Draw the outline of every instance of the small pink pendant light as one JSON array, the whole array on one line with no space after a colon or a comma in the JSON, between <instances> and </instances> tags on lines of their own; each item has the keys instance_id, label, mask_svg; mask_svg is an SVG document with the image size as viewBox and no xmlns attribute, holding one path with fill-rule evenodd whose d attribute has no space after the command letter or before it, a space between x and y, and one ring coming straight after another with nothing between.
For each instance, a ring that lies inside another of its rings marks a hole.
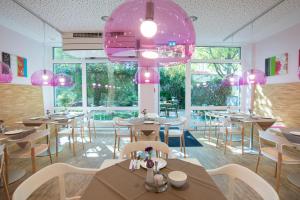
<instances>
[{"instance_id":1,"label":"small pink pendant light","mask_svg":"<svg viewBox=\"0 0 300 200\"><path fill-rule=\"evenodd\" d=\"M144 67L140 67L136 73L135 76L135 83L140 84L159 84L160 80L160 76L156 69L152 67L153 68Z\"/></svg>"},{"instance_id":2,"label":"small pink pendant light","mask_svg":"<svg viewBox=\"0 0 300 200\"><path fill-rule=\"evenodd\" d=\"M137 61L141 58L154 59L163 66L179 63L186 63L191 57L194 50L195 42L195 32L193 24L186 12L179 6L171 0L127 0L114 10L105 25L104 32L104 37L105 43L104 48L109 60L118 62L127 61Z\"/></svg>"},{"instance_id":3,"label":"small pink pendant light","mask_svg":"<svg viewBox=\"0 0 300 200\"><path fill-rule=\"evenodd\" d=\"M222 85L227 87L234 86L239 86L240 84L240 76L234 74L230 74L229 76L228 74L222 82Z\"/></svg>"},{"instance_id":4,"label":"small pink pendant light","mask_svg":"<svg viewBox=\"0 0 300 200\"><path fill-rule=\"evenodd\" d=\"M71 87L75 84L74 83L71 76L67 75L62 73L63 74L60 74L54 75L54 86L59 87Z\"/></svg>"},{"instance_id":5,"label":"small pink pendant light","mask_svg":"<svg viewBox=\"0 0 300 200\"><path fill-rule=\"evenodd\" d=\"M12 72L10 68L6 63L0 62L0 83L11 83L11 82L13 78Z\"/></svg>"},{"instance_id":6,"label":"small pink pendant light","mask_svg":"<svg viewBox=\"0 0 300 200\"><path fill-rule=\"evenodd\" d=\"M243 75L240 80L240 85L248 85L257 84L262 85L266 84L267 80L265 73L260 70L256 69L249 69L243 73Z\"/></svg>"},{"instance_id":7,"label":"small pink pendant light","mask_svg":"<svg viewBox=\"0 0 300 200\"><path fill-rule=\"evenodd\" d=\"M53 86L55 85L54 80L54 75L52 71L44 69L45 70L41 70L34 72L31 76L31 81L32 85L39 86Z\"/></svg>"}]
</instances>

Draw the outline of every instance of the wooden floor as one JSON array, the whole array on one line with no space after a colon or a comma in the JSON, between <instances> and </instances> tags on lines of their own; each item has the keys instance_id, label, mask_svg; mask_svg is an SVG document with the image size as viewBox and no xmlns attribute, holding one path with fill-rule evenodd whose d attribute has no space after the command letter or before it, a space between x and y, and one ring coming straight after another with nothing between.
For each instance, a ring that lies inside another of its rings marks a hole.
<instances>
[{"instance_id":1,"label":"wooden floor","mask_svg":"<svg viewBox=\"0 0 300 200\"><path fill-rule=\"evenodd\" d=\"M223 145L216 147L215 144L215 140L212 140L210 144L207 139L203 135L203 131L193 131L192 134L205 146L201 147L187 147L187 153L189 157L197 158L206 169L211 169L230 163L236 163L244 166L254 171L255 169L257 159L257 155L251 155L249 154L241 155L238 147L239 143L235 143L236 147L227 151L225 156L223 152ZM64 151L59 154L58 162L65 162L80 167L99 168L104 159L112 159L114 137L113 133L104 132L99 130L97 134L97 138L91 143L86 142L84 151L79 142L77 149L77 154L74 158L70 150L67 138L61 138L61 143L64 144ZM283 166L281 187L279 195L281 200L300 200L300 188L297 188L286 179L288 173L300 173L300 166L294 165L296 166ZM260 163L259 174L273 186L275 183L274 173L275 167L275 163L264 157ZM27 173L25 177L9 186L10 193L12 194L18 185L29 176L31 175L31 160L12 159L9 164L9 168L22 168L26 169ZM29 199L36 199L40 200L45 199L58 199L58 191L54 189L57 184L56 180L44 186ZM72 194L72 195L80 193L88 183L88 177L79 177L74 181L69 181L73 184L67 184L67 194ZM37 161L38 170L50 164L49 157L39 157ZM172 148L173 153L180 157L182 155L179 150L179 148ZM121 141L121 149L124 144L129 143L129 138L123 138ZM241 191L238 191L243 199L247 199L245 194ZM3 192L1 189L0 199L3 199ZM86 181L82 181L83 178Z\"/></svg>"}]
</instances>

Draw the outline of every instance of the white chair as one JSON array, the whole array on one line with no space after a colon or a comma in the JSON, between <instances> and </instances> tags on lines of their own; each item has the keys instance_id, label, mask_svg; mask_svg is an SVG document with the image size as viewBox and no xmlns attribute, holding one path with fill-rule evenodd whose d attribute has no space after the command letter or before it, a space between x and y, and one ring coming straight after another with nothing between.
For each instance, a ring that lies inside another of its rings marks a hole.
<instances>
[{"instance_id":1,"label":"white chair","mask_svg":"<svg viewBox=\"0 0 300 200\"><path fill-rule=\"evenodd\" d=\"M51 163L52 165L52 159L50 151L50 132L47 130L37 130L37 131L21 139L8 139L9 144L20 144L21 147L14 151L8 151L9 157L11 158L26 159L31 158L32 164L32 172L35 173L36 171L36 156L42 154L47 151ZM47 137L47 143L36 143L41 139Z\"/></svg>"},{"instance_id":2,"label":"white chair","mask_svg":"<svg viewBox=\"0 0 300 200\"><path fill-rule=\"evenodd\" d=\"M100 170L98 169L78 168L67 164L61 163L56 163L54 164L46 167L42 169L28 178L18 186L13 195L13 200L25 200L35 191L42 185L52 179L58 176L59 182L60 200L75 199L80 199L80 196L77 196L68 198L66 197L65 188L65 180L64 175L72 173L86 175L96 175L94 174Z\"/></svg>"},{"instance_id":3,"label":"white chair","mask_svg":"<svg viewBox=\"0 0 300 200\"><path fill-rule=\"evenodd\" d=\"M118 117L115 117L113 120L113 124L115 132L114 145L113 159L115 158L115 154L116 148L117 148L119 152L120 146L120 138L125 137L130 137L132 141L131 130L131 128L129 123L127 119L123 119Z\"/></svg>"},{"instance_id":4,"label":"white chair","mask_svg":"<svg viewBox=\"0 0 300 200\"><path fill-rule=\"evenodd\" d=\"M236 164L229 164L216 169L207 170L208 174L212 176L221 175L227 175L229 178L228 184L229 188L229 199L232 200L234 199L234 179L238 179L242 181L249 186L255 191L265 200L279 200L279 197L277 193L272 187L269 183L268 183L262 178L247 168L244 167Z\"/></svg>"},{"instance_id":5,"label":"white chair","mask_svg":"<svg viewBox=\"0 0 300 200\"><path fill-rule=\"evenodd\" d=\"M228 141L228 136L230 137L229 142L230 142L230 146L232 146L232 136L235 135L241 135L241 139L242 153L243 156L244 152L244 128L243 123L239 121L229 117L230 118L223 118L223 127L221 127L219 132L218 133L217 137L217 141L216 145L218 145L219 137L220 133L223 134L224 139L225 137L224 146L224 154L226 153Z\"/></svg>"},{"instance_id":6,"label":"white chair","mask_svg":"<svg viewBox=\"0 0 300 200\"><path fill-rule=\"evenodd\" d=\"M8 163L5 163L4 154L4 150L5 146L4 145L0 145L0 180L2 181L4 193L5 193L5 196L7 200L11 200L10 199L8 187L7 179L6 175L8 173L4 170L6 170L6 166L4 166Z\"/></svg>"},{"instance_id":7,"label":"white chair","mask_svg":"<svg viewBox=\"0 0 300 200\"><path fill-rule=\"evenodd\" d=\"M179 119L173 120L165 124L165 130L164 134L165 138L165 143L168 144L168 141L170 137L179 137L180 141L180 150L182 153L182 148L184 153L184 158L186 158L186 150L184 134L184 130L186 123L187 120L186 117L180 117ZM170 127L175 127L179 129L170 129Z\"/></svg>"},{"instance_id":8,"label":"white chair","mask_svg":"<svg viewBox=\"0 0 300 200\"><path fill-rule=\"evenodd\" d=\"M300 164L300 156L295 155L290 152L286 149L283 147L292 147L296 146L294 145L288 141L285 137L279 136L274 133L267 131L259 131L259 154L257 162L256 171L257 173L258 171L258 167L262 156L264 156L276 162L275 176L276 178L276 191L279 191L280 185L280 180L282 164ZM268 144L272 143L273 145L274 146L267 145L268 142Z\"/></svg>"},{"instance_id":9,"label":"white chair","mask_svg":"<svg viewBox=\"0 0 300 200\"><path fill-rule=\"evenodd\" d=\"M58 148L58 144L59 136L67 136L69 140L69 144L71 148L71 137L72 139L72 145L73 155L76 156L76 151L75 144L77 141L77 135L80 135L82 144L83 151L85 149L84 142L84 122L82 117L79 118L71 119L69 120L55 123L56 127L56 133L57 131L56 138L57 143L56 145ZM58 154L56 154L56 157L58 157Z\"/></svg>"},{"instance_id":10,"label":"white chair","mask_svg":"<svg viewBox=\"0 0 300 200\"><path fill-rule=\"evenodd\" d=\"M133 142L126 145L122 151L121 150L120 157L121 159L125 158L129 158L132 157L132 153L139 151L144 151L146 147L147 147L151 146L155 152L156 151L165 154L166 158L170 154L171 150L170 152L169 146L165 143L157 141L140 141L136 142ZM158 156L160 156L160 155L158 152Z\"/></svg>"},{"instance_id":11,"label":"white chair","mask_svg":"<svg viewBox=\"0 0 300 200\"><path fill-rule=\"evenodd\" d=\"M223 126L223 123L219 121L219 118L220 116L211 112L205 112L205 123L204 136L206 136L206 131L208 131L208 140L210 143L211 139L211 134L213 127L216 135L217 133L217 129Z\"/></svg>"}]
</instances>

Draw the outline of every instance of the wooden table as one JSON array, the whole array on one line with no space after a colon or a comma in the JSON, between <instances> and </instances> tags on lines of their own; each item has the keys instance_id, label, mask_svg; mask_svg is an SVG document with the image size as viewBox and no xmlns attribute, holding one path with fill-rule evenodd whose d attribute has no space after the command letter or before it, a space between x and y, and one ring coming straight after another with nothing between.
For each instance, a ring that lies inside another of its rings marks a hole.
<instances>
[{"instance_id":1,"label":"wooden table","mask_svg":"<svg viewBox=\"0 0 300 200\"><path fill-rule=\"evenodd\" d=\"M49 117L51 118L49 118L46 116L35 117L27 119L24 119L24 120L20 122L17 122L15 123L22 124L27 127L34 127L44 125L48 128L48 125L52 124L56 124L56 123L61 121L65 121L79 117L83 117L85 114L80 112L78 113L59 114L54 114ZM57 129L55 129L56 144L55 148L53 147L50 148L51 155L55 153L56 155L63 150L63 146L59 146L58 143L58 136ZM48 153L46 152L43 154L39 156L48 156Z\"/></svg>"},{"instance_id":2,"label":"wooden table","mask_svg":"<svg viewBox=\"0 0 300 200\"><path fill-rule=\"evenodd\" d=\"M297 136L290 133L291 132L293 131L300 132L300 128L282 128L281 130L282 134L290 143L296 145L299 149L300 147L300 136ZM288 180L293 184L298 187L300 188L300 174L294 174L296 173L291 174L291 173L287 175Z\"/></svg>"},{"instance_id":3,"label":"wooden table","mask_svg":"<svg viewBox=\"0 0 300 200\"><path fill-rule=\"evenodd\" d=\"M166 192L160 193L156 193L148 192L145 188L145 184L146 170L141 168L141 169L133 171L129 170L129 166L130 160L126 160L122 162L99 171L93 178L81 198L83 200L89 200L100 199L101 196L105 199L122 200L127 199L144 200L148 200L152 199L159 200L163 199L178 200L186 199L191 200L207 199L220 200L227 200L223 194L203 167L176 159L169 159L166 168L161 170L162 173L167 174L172 171L179 170L185 172L188 176L187 183L181 188L173 188L170 184Z\"/></svg>"}]
</instances>

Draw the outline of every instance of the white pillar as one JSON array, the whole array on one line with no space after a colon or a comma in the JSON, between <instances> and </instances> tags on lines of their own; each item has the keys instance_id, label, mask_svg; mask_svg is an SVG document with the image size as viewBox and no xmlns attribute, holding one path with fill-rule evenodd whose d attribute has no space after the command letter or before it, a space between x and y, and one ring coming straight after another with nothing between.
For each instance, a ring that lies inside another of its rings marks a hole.
<instances>
[{"instance_id":1,"label":"white pillar","mask_svg":"<svg viewBox=\"0 0 300 200\"><path fill-rule=\"evenodd\" d=\"M139 100L139 111L140 113L143 109L147 109L147 112L150 113L158 113L159 102L158 97L158 84L140 84L138 88Z\"/></svg>"},{"instance_id":2,"label":"white pillar","mask_svg":"<svg viewBox=\"0 0 300 200\"><path fill-rule=\"evenodd\" d=\"M82 66L81 64L82 70L82 102L83 112L86 113L87 111L87 83L86 70L87 72L86 67L86 63L85 59L82 59Z\"/></svg>"}]
</instances>

